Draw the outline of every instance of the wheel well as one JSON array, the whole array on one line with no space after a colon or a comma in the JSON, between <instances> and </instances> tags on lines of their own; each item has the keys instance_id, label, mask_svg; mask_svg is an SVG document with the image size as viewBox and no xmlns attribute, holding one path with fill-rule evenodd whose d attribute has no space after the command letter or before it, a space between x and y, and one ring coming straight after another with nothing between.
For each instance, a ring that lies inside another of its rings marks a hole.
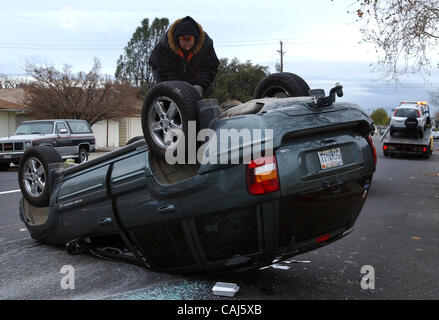
<instances>
[{"instance_id":1,"label":"wheel well","mask_svg":"<svg viewBox=\"0 0 439 320\"><path fill-rule=\"evenodd\" d=\"M266 89L265 95L271 97L275 95L276 93L280 93L281 92L286 93L286 90L282 88L277 86L272 86L274 87L270 87L267 91Z\"/></svg>"},{"instance_id":2,"label":"wheel well","mask_svg":"<svg viewBox=\"0 0 439 320\"><path fill-rule=\"evenodd\" d=\"M87 152L91 151L90 150L90 146L87 144L80 144L78 149L82 147L86 149Z\"/></svg>"}]
</instances>

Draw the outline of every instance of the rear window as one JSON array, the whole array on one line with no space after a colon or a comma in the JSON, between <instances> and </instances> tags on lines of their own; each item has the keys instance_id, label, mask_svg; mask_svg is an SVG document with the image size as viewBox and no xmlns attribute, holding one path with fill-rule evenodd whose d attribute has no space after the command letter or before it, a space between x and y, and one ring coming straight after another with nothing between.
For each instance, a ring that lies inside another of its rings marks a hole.
<instances>
[{"instance_id":1,"label":"rear window","mask_svg":"<svg viewBox=\"0 0 439 320\"><path fill-rule=\"evenodd\" d=\"M418 118L418 115L417 110L413 109L405 108L399 108L401 109L396 109L395 117L413 117Z\"/></svg>"},{"instance_id":2,"label":"rear window","mask_svg":"<svg viewBox=\"0 0 439 320\"><path fill-rule=\"evenodd\" d=\"M84 121L67 121L72 133L78 133L76 134L83 133L92 133L92 131L88 123Z\"/></svg>"}]
</instances>

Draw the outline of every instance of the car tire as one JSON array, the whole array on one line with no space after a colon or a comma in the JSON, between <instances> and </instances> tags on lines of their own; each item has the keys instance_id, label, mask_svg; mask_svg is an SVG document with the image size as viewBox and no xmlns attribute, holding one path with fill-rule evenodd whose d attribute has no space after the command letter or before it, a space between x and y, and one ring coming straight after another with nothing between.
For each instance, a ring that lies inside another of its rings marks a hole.
<instances>
[{"instance_id":1,"label":"car tire","mask_svg":"<svg viewBox=\"0 0 439 320\"><path fill-rule=\"evenodd\" d=\"M260 82L257 86L255 90L253 95L254 99L258 99L268 97L276 97L281 98L285 97L308 96L310 88L308 84L302 78L295 74L291 73L284 72L282 73L278 73L272 74L267 77Z\"/></svg>"},{"instance_id":2,"label":"car tire","mask_svg":"<svg viewBox=\"0 0 439 320\"><path fill-rule=\"evenodd\" d=\"M165 136L170 129L177 129L184 135L185 161L188 159L188 140L188 122L192 120L195 124L195 134L197 134L199 126L198 121L198 113L197 104L202 98L196 89L188 83L183 81L167 81L159 83L151 88L148 92L143 103L142 112L142 128L147 145L150 147L152 152L161 159L165 159L167 150L171 147L171 150L179 150L182 146L183 141L179 139L177 135L173 135L173 141L169 142L165 141Z\"/></svg>"},{"instance_id":3,"label":"car tire","mask_svg":"<svg viewBox=\"0 0 439 320\"><path fill-rule=\"evenodd\" d=\"M63 160L57 151L51 147L43 146L38 146L36 147L31 147L24 153L20 162L18 173L18 178L21 191L25 199L34 206L39 207L44 207L49 205L51 184L48 168L49 164L63 162Z\"/></svg>"},{"instance_id":4,"label":"car tire","mask_svg":"<svg viewBox=\"0 0 439 320\"><path fill-rule=\"evenodd\" d=\"M144 139L144 136L138 136L134 137L129 140L128 141L126 144L127 145L129 145L137 141Z\"/></svg>"},{"instance_id":5,"label":"car tire","mask_svg":"<svg viewBox=\"0 0 439 320\"><path fill-rule=\"evenodd\" d=\"M86 148L85 147L81 147L79 148L78 157L76 158L74 158L74 162L78 164L88 161L88 153Z\"/></svg>"},{"instance_id":6,"label":"car tire","mask_svg":"<svg viewBox=\"0 0 439 320\"><path fill-rule=\"evenodd\" d=\"M8 171L10 167L10 163L0 163L0 171Z\"/></svg>"}]
</instances>

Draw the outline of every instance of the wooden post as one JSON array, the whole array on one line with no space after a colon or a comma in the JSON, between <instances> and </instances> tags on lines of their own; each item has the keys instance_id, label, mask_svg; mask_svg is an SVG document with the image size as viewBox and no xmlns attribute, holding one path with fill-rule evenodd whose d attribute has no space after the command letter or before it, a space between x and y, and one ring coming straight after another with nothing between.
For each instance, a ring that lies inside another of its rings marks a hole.
<instances>
[{"instance_id":1,"label":"wooden post","mask_svg":"<svg viewBox=\"0 0 439 320\"><path fill-rule=\"evenodd\" d=\"M284 42L280 41L280 50L278 50L276 51L280 53L280 72L283 72L283 56L285 52L283 50L283 43Z\"/></svg>"}]
</instances>

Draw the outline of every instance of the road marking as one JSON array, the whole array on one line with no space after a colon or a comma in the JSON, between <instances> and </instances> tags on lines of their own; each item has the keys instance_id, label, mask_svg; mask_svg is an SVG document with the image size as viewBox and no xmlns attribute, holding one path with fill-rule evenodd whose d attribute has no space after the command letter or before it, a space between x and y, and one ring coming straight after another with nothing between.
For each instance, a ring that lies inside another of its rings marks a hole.
<instances>
[{"instance_id":1,"label":"road marking","mask_svg":"<svg viewBox=\"0 0 439 320\"><path fill-rule=\"evenodd\" d=\"M11 240L4 242L0 242L2 245L11 243L16 242L22 241L24 240L28 240L32 238L29 237L25 237L27 238L23 238L12 240Z\"/></svg>"},{"instance_id":2,"label":"road marking","mask_svg":"<svg viewBox=\"0 0 439 320\"><path fill-rule=\"evenodd\" d=\"M270 265L270 266L275 269L287 270L291 267L288 266L284 266L277 264L274 264Z\"/></svg>"},{"instance_id":3,"label":"road marking","mask_svg":"<svg viewBox=\"0 0 439 320\"><path fill-rule=\"evenodd\" d=\"M14 190L8 191L0 192L0 195L12 193L22 192L21 191L19 188L18 190Z\"/></svg>"}]
</instances>

